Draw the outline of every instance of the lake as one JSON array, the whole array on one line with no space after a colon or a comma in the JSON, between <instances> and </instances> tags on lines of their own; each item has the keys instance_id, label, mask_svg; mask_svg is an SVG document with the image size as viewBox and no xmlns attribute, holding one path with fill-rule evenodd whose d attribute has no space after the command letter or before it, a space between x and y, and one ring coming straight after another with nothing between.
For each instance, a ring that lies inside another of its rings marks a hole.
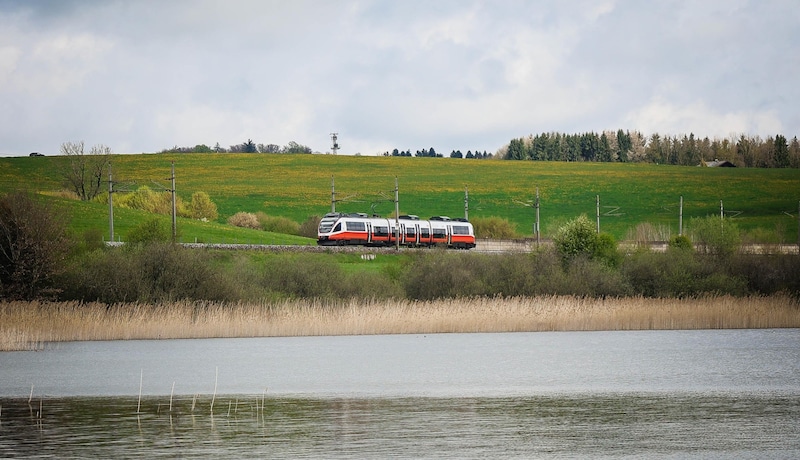
<instances>
[{"instance_id":1,"label":"lake","mask_svg":"<svg viewBox=\"0 0 800 460\"><path fill-rule=\"evenodd\" d=\"M735 330L452 334L53 343L43 352L0 352L0 456L15 458L65 457L314 458L601 458L779 458L800 457L800 329Z\"/></svg>"}]
</instances>

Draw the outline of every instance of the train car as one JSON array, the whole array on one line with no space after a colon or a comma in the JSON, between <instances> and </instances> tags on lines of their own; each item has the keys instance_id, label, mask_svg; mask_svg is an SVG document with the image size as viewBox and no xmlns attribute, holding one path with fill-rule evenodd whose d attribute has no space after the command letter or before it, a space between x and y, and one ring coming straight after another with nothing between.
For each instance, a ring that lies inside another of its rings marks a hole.
<instances>
[{"instance_id":1,"label":"train car","mask_svg":"<svg viewBox=\"0 0 800 460\"><path fill-rule=\"evenodd\" d=\"M465 219L453 219L443 216L438 216L425 220L413 215L402 216L397 220L390 218L371 217L361 213L328 213L321 219L318 231L318 245L327 246L337 245L396 246L399 233L399 244L408 247L422 247L439 246L451 248L468 249L475 247L474 227Z\"/></svg>"}]
</instances>

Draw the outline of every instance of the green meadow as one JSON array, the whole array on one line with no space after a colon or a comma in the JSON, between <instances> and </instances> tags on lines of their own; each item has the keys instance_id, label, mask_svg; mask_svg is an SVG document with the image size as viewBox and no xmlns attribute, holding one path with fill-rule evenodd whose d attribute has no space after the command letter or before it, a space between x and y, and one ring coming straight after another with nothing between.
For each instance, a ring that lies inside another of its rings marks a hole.
<instances>
[{"instance_id":1,"label":"green meadow","mask_svg":"<svg viewBox=\"0 0 800 460\"><path fill-rule=\"evenodd\" d=\"M683 225L688 228L691 218L719 215L721 201L725 215L736 222L741 230L768 242L796 242L798 233L798 204L800 200L800 169L710 168L641 164L540 162L438 158L255 154L133 154L112 156L115 188L131 191L141 186L169 188L171 162L175 161L176 191L186 203L196 191L205 191L218 206L220 217L216 223L178 219L180 241L280 244L314 244L310 239L230 227L225 219L240 211L287 217L299 222L331 210L331 178L335 181L337 211L374 213L387 216L393 212L395 177L399 184L400 213L423 216L444 215L463 218L465 211L465 189L469 192L469 218L501 217L513 223L520 235L531 236L536 213L531 206L539 189L542 230L547 237L558 224L584 213L594 221L597 195L600 199L601 229L622 240L639 224L647 223L678 233L679 201L683 197ZM54 196L63 186L62 171L69 166L66 157L0 158L0 194L19 189L40 193L69 210L73 231L100 230L108 238L108 205L101 202L80 202ZM141 211L114 208L115 234L123 239L129 230L152 216Z\"/></svg>"}]
</instances>

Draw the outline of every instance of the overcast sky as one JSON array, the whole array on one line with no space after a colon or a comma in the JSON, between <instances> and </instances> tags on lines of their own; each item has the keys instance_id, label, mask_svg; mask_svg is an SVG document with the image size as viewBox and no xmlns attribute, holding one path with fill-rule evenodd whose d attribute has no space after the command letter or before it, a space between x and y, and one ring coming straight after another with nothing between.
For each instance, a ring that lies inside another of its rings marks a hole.
<instances>
[{"instance_id":1,"label":"overcast sky","mask_svg":"<svg viewBox=\"0 0 800 460\"><path fill-rule=\"evenodd\" d=\"M689 134L723 138L735 134L800 136L800 6L797 1L680 0L538 1L398 0L354 1L242 0L208 1L0 0L0 155L57 154L61 143L72 141L107 145L116 153L156 152L172 146L219 145L226 147L247 141L284 145L293 140L318 152L330 152L330 133L339 132L340 154L372 155L395 148L415 150L432 147L446 155L453 149L494 152L513 138L548 131L571 133L621 129L664 134Z\"/></svg>"}]
</instances>

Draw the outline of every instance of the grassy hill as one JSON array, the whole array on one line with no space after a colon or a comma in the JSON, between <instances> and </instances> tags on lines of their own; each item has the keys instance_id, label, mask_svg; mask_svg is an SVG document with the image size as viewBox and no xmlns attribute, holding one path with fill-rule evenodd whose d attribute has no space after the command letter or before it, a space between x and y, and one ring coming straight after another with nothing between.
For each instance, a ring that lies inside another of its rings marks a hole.
<instances>
[{"instance_id":1,"label":"grassy hill","mask_svg":"<svg viewBox=\"0 0 800 460\"><path fill-rule=\"evenodd\" d=\"M177 193L188 202L194 191L206 191L219 208L219 222L208 223L179 219L181 241L311 244L313 240L234 228L224 224L227 217L239 211L261 212L302 222L312 215L322 215L331 209L331 177L335 177L337 211L391 214L396 176L399 182L401 212L427 217L434 215L464 216L464 189L469 189L469 218L498 216L513 222L521 234L532 235L534 209L521 203L532 203L537 186L540 192L542 229L546 236L558 223L585 213L594 220L597 194L601 200L601 228L622 240L637 224L648 223L678 232L679 197L684 196L684 226L693 218L719 214L721 200L727 217L732 217L743 230L779 241L797 241L800 190L800 169L701 168L644 164L564 163L434 158L328 156L324 155L204 154L142 154L113 156L114 180L130 191L143 184L155 189L158 183L168 187L171 163L175 161ZM0 193L21 189L39 192L54 192L62 188L61 172L68 164L65 157L0 158ZM101 203L84 203L52 197L73 212L72 228L78 231L96 227L108 235L108 206ZM127 231L150 216L139 211L115 209L115 232L124 239Z\"/></svg>"}]
</instances>

